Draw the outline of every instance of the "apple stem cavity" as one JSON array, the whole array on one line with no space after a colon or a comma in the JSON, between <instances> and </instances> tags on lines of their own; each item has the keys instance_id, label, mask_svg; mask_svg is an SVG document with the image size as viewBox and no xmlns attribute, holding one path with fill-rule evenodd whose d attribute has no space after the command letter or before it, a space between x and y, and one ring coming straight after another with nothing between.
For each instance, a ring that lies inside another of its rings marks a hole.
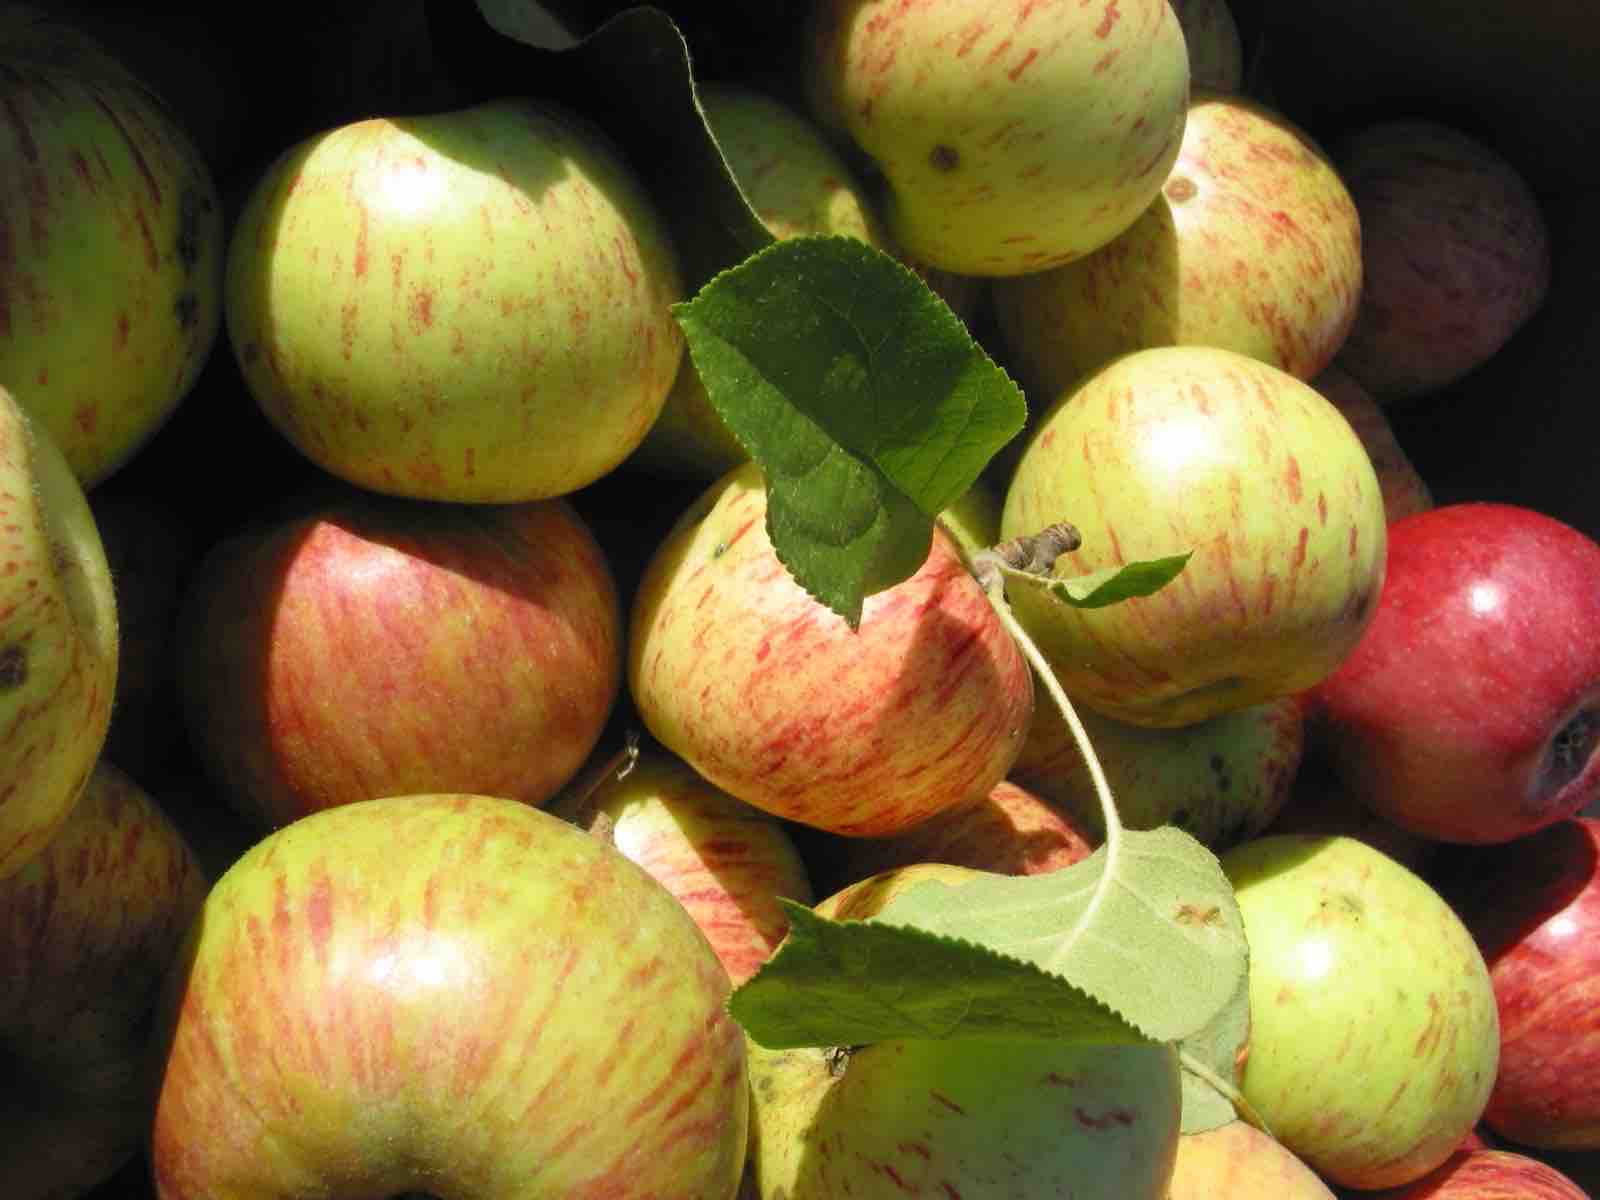
<instances>
[{"instance_id":1,"label":"apple stem cavity","mask_svg":"<svg viewBox=\"0 0 1600 1200\"><path fill-rule=\"evenodd\" d=\"M625 733L623 746L579 775L568 788L547 807L565 814L567 820L608 843L614 842L614 821L609 814L595 811L595 800L604 784L625 778L633 769L639 760L641 736L637 730L630 728Z\"/></svg>"},{"instance_id":2,"label":"apple stem cavity","mask_svg":"<svg viewBox=\"0 0 1600 1200\"><path fill-rule=\"evenodd\" d=\"M1547 748L1542 769L1539 774L1541 795L1554 795L1585 773L1600 746L1600 704L1592 697L1576 709L1571 717L1556 731Z\"/></svg>"}]
</instances>

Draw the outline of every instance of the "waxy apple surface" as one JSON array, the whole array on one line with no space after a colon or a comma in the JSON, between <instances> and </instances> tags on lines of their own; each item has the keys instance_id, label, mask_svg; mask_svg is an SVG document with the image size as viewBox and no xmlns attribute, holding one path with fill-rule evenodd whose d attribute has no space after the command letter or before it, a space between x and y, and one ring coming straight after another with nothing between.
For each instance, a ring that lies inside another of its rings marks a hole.
<instances>
[{"instance_id":1,"label":"waxy apple surface","mask_svg":"<svg viewBox=\"0 0 1600 1200\"><path fill-rule=\"evenodd\" d=\"M1250 1047L1241 1078L1242 1094L1280 1141L1327 1180L1338 1186L1369 1189L1409 1184L1444 1161L1480 1119L1494 1081L1500 1048L1497 1009L1487 967L1469 932L1438 892L1402 865L1354 838L1282 834L1256 838L1221 855L1221 864L1235 890L1249 943Z\"/></svg>"},{"instance_id":2,"label":"waxy apple surface","mask_svg":"<svg viewBox=\"0 0 1600 1200\"><path fill-rule=\"evenodd\" d=\"M1556 1168L1530 1155L1502 1149L1483 1148L1460 1151L1435 1170L1409 1186L1366 1193L1370 1200L1590 1200L1589 1193Z\"/></svg>"},{"instance_id":3,"label":"waxy apple surface","mask_svg":"<svg viewBox=\"0 0 1600 1200\"><path fill-rule=\"evenodd\" d=\"M160 1016L166 1052L151 1134L151 1162L160 1200L204 1200L225 1195L319 1196L337 1200L413 1194L531 1200L577 1197L733 1196L744 1159L749 1090L742 1033L725 1011L729 978L684 908L632 861L565 821L516 801L478 796L385 797L314 814L259 841L214 885L174 967Z\"/></svg>"},{"instance_id":4,"label":"waxy apple surface","mask_svg":"<svg viewBox=\"0 0 1600 1200\"><path fill-rule=\"evenodd\" d=\"M1371 623L1345 661L1311 693L1313 732L1353 792L1388 821L1442 842L1485 843L1508 841L1574 814L1600 793L1600 637L1600 545L1568 524L1519 505L1473 502L1442 506L1404 518L1390 525L1386 577Z\"/></svg>"},{"instance_id":5,"label":"waxy apple surface","mask_svg":"<svg viewBox=\"0 0 1600 1200\"><path fill-rule=\"evenodd\" d=\"M358 121L309 138L280 155L257 182L231 236L226 275L227 329L246 382L268 418L302 453L332 474L374 491L437 500L514 503L571 493L607 473L633 451L658 415L682 358L683 338L668 308L682 297L678 261L652 200L601 131L569 110L508 98L430 116Z\"/></svg>"},{"instance_id":6,"label":"waxy apple surface","mask_svg":"<svg viewBox=\"0 0 1600 1200\"><path fill-rule=\"evenodd\" d=\"M1156 195L1180 147L1190 70L1183 34L1166 0L1111 0L1107 3L1047 4L1010 0L976 7L962 0L902 5L889 0L826 0L813 6L800 68L812 113L853 145L883 182L881 210L895 244L918 263L963 275L1017 275L1069 261L1098 248L1130 225Z\"/></svg>"},{"instance_id":7,"label":"waxy apple surface","mask_svg":"<svg viewBox=\"0 0 1600 1200\"><path fill-rule=\"evenodd\" d=\"M0 385L0 880L15 872L44 847L79 797L105 742L112 709L118 665L117 615L113 587L103 545L81 485L48 433Z\"/></svg>"},{"instance_id":8,"label":"waxy apple surface","mask_svg":"<svg viewBox=\"0 0 1600 1200\"><path fill-rule=\"evenodd\" d=\"M1130 228L1090 255L1054 269L992 283L994 306L1002 338L1030 393L1050 397L1119 354L1161 345L1210 345L1238 351L1308 381L1331 362L1354 322L1362 280L1361 233L1355 205L1333 165L1312 138L1280 113L1242 96L1196 91L1189 107L1181 149L1158 195Z\"/></svg>"},{"instance_id":9,"label":"waxy apple surface","mask_svg":"<svg viewBox=\"0 0 1600 1200\"><path fill-rule=\"evenodd\" d=\"M1212 1129L1181 1136L1168 1200L1335 1200L1335 1195L1321 1178L1279 1141L1240 1119Z\"/></svg>"},{"instance_id":10,"label":"waxy apple surface","mask_svg":"<svg viewBox=\"0 0 1600 1200\"><path fill-rule=\"evenodd\" d=\"M1013 606L1074 701L1131 724L1184 725L1300 691L1323 679L1355 645L1375 609L1383 575L1386 523L1381 494L1370 460L1348 422L1309 384L1238 352L1208 347L1162 347L1133 352L1105 365L1051 403L1023 451L1005 496L1001 537L1029 535L1064 520L1078 528L1083 543L1054 564L1057 577L1084 576L1137 561L1193 552L1180 575L1156 594L1090 611L1012 596Z\"/></svg>"},{"instance_id":11,"label":"waxy apple surface","mask_svg":"<svg viewBox=\"0 0 1600 1200\"><path fill-rule=\"evenodd\" d=\"M81 32L39 6L6 4L0 15L0 171L0 381L47 430L86 489L116 471L161 427L191 388L215 342L222 322L223 212L211 169L157 94Z\"/></svg>"},{"instance_id":12,"label":"waxy apple surface","mask_svg":"<svg viewBox=\"0 0 1600 1200\"><path fill-rule=\"evenodd\" d=\"M190 581L179 622L180 698L196 752L221 793L264 830L336 804L420 790L474 790L540 805L567 783L595 746L622 687L622 615L610 566L587 525L564 498L501 506L430 504L340 489L316 499L308 514L245 528L211 549Z\"/></svg>"},{"instance_id":13,"label":"waxy apple surface","mask_svg":"<svg viewBox=\"0 0 1600 1200\"><path fill-rule=\"evenodd\" d=\"M912 577L866 598L858 630L803 590L774 551L766 531L765 477L754 463L737 468L709 487L683 515L652 556L634 599L627 653L628 686L642 721L654 737L714 784L760 809L822 829L857 836L886 836L985 793L1007 774L1033 716L1033 686L1030 670L945 530L935 527L927 559Z\"/></svg>"},{"instance_id":14,"label":"waxy apple surface","mask_svg":"<svg viewBox=\"0 0 1600 1200\"><path fill-rule=\"evenodd\" d=\"M1523 1147L1600 1151L1600 819L1580 817L1556 823L1529 836L1470 853L1442 885L1486 956L1499 1008L1501 1032L1500 1069L1483 1120L1499 1135Z\"/></svg>"}]
</instances>

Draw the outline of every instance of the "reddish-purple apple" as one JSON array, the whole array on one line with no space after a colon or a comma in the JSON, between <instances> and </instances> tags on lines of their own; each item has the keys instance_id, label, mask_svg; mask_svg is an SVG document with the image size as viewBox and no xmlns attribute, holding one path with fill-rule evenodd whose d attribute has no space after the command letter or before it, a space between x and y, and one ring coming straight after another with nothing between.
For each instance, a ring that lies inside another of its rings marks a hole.
<instances>
[{"instance_id":1,"label":"reddish-purple apple","mask_svg":"<svg viewBox=\"0 0 1600 1200\"><path fill-rule=\"evenodd\" d=\"M1460 1151L1426 1176L1406 1186L1382 1191L1363 1193L1369 1200L1589 1200L1588 1193L1575 1182L1555 1168L1532 1156L1511 1151L1485 1148Z\"/></svg>"},{"instance_id":2,"label":"reddish-purple apple","mask_svg":"<svg viewBox=\"0 0 1600 1200\"><path fill-rule=\"evenodd\" d=\"M1479 944L1490 969L1500 1014L1502 1043L1500 1069L1483 1119L1496 1133L1524 1147L1600 1150L1600 974L1600 820L1582 817L1559 822L1513 843L1476 850L1453 873L1446 892Z\"/></svg>"},{"instance_id":3,"label":"reddish-purple apple","mask_svg":"<svg viewBox=\"0 0 1600 1200\"><path fill-rule=\"evenodd\" d=\"M1600 544L1553 517L1519 505L1480 502L1448 505L1400 519L1389 528L1386 578L1374 618L1349 656L1312 694L1314 723L1339 772L1366 804L1404 828L1447 842L1488 843L1508 841L1575 814L1600 791L1600 585Z\"/></svg>"}]
</instances>

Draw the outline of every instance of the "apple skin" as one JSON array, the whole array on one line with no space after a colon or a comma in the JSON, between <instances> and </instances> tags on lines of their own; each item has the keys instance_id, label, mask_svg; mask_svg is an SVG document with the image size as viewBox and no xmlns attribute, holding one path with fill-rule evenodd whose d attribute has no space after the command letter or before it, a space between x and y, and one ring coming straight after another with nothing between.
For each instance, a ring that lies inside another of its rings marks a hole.
<instances>
[{"instance_id":1,"label":"apple skin","mask_svg":"<svg viewBox=\"0 0 1600 1200\"><path fill-rule=\"evenodd\" d=\"M1600 1150L1600 999L1600 820L1581 817L1565 820L1507 844L1481 848L1462 859L1440 886L1477 940L1489 967L1499 1008L1501 1031L1500 1070L1483 1119L1494 1132L1522 1147L1566 1150Z\"/></svg>"},{"instance_id":2,"label":"apple skin","mask_svg":"<svg viewBox=\"0 0 1600 1200\"><path fill-rule=\"evenodd\" d=\"M834 833L881 837L912 827L936 813L988 792L1009 770L1033 715L1033 683L1029 668L946 531L935 525L927 559L910 578L866 597L858 630L803 590L778 558L766 533L766 486L754 463L736 468L708 488L682 515L648 562L634 599L627 650L627 680L640 719L655 738L718 787L767 812Z\"/></svg>"},{"instance_id":3,"label":"apple skin","mask_svg":"<svg viewBox=\"0 0 1600 1200\"><path fill-rule=\"evenodd\" d=\"M1330 364L1354 322L1362 281L1361 229L1353 201L1337 171L1313 139L1281 114L1243 96L1196 90L1190 103L1181 149L1158 195L1129 229L1093 253L1057 268L992 283L991 292L1001 338L1030 395L1051 397L1120 354L1155 345L1211 345L1249 355L1307 381Z\"/></svg>"},{"instance_id":4,"label":"apple skin","mask_svg":"<svg viewBox=\"0 0 1600 1200\"><path fill-rule=\"evenodd\" d=\"M1499 1043L1497 1008L1487 967L1468 930L1439 893L1415 874L1370 846L1349 837L1280 834L1258 838L1225 852L1219 859L1236 893L1251 951L1249 974L1251 1038L1240 1091L1278 1139L1332 1185L1364 1189L1398 1186L1419 1178L1448 1158L1483 1113L1497 1070Z\"/></svg>"},{"instance_id":5,"label":"apple skin","mask_svg":"<svg viewBox=\"0 0 1600 1200\"><path fill-rule=\"evenodd\" d=\"M1385 404L1437 393L1489 359L1538 310L1550 288L1551 238L1536 195L1514 166L1487 144L1436 120L1387 120L1358 129L1329 147L1361 214L1365 283L1355 323L1337 361Z\"/></svg>"},{"instance_id":6,"label":"apple skin","mask_svg":"<svg viewBox=\"0 0 1600 1200\"><path fill-rule=\"evenodd\" d=\"M1412 513L1425 511L1435 506L1431 489L1418 471L1401 443L1385 409L1354 377L1337 365L1330 364L1311 381L1314 387L1335 405L1349 422L1367 451L1380 485L1386 516L1390 523Z\"/></svg>"},{"instance_id":7,"label":"apple skin","mask_svg":"<svg viewBox=\"0 0 1600 1200\"><path fill-rule=\"evenodd\" d=\"M227 1194L365 1197L414 1193L497 1198L731 1196L737 1185L747 1137L748 1091L743 1034L725 1010L729 978L683 907L624 855L553 815L512 800L470 795L383 797L313 814L257 842L212 888L170 974L157 1021L166 1054L149 1138L152 1167L160 1200L190 1200Z\"/></svg>"},{"instance_id":8,"label":"apple skin","mask_svg":"<svg viewBox=\"0 0 1600 1200\"><path fill-rule=\"evenodd\" d=\"M1483 1148L1459 1151L1432 1172L1409 1186L1359 1193L1370 1200L1589 1200L1589 1193L1556 1168L1530 1155L1502 1149Z\"/></svg>"},{"instance_id":9,"label":"apple skin","mask_svg":"<svg viewBox=\"0 0 1600 1200\"><path fill-rule=\"evenodd\" d=\"M962 275L1003 276L1042 270L1091 252L1126 229L1155 197L1179 149L1188 95L1189 64L1182 32L1166 0L1120 0L1104 4L1037 4L1027 0L1004 0L975 9L963 0L939 0L911 5L885 0L826 0L813 6L800 51L803 86L813 116L861 153L884 184L879 209L896 245L918 263Z\"/></svg>"},{"instance_id":10,"label":"apple skin","mask_svg":"<svg viewBox=\"0 0 1600 1200\"><path fill-rule=\"evenodd\" d=\"M886 838L836 838L819 857L826 858L827 880L818 882L832 890L901 867L931 862L1008 875L1035 875L1062 869L1089 856L1100 841L1089 837L1083 825L1062 808L1011 780L1001 780L984 797L939 813L906 831Z\"/></svg>"},{"instance_id":11,"label":"apple skin","mask_svg":"<svg viewBox=\"0 0 1600 1200\"><path fill-rule=\"evenodd\" d=\"M1335 1200L1335 1195L1319 1176L1280 1142L1243 1121L1236 1120L1210 1130L1181 1135L1168 1200Z\"/></svg>"},{"instance_id":12,"label":"apple skin","mask_svg":"<svg viewBox=\"0 0 1600 1200\"><path fill-rule=\"evenodd\" d=\"M1129 724L1084 709L1078 713L1103 768L1124 826L1150 830L1168 824L1182 828L1212 850L1220 851L1261 833L1284 806L1299 770L1304 741L1303 703L1290 695L1188 725L1158 729ZM1105 835L1100 804L1084 760L1064 720L1052 708L1040 707L1010 777L1054 803L1098 845Z\"/></svg>"},{"instance_id":13,"label":"apple skin","mask_svg":"<svg viewBox=\"0 0 1600 1200\"><path fill-rule=\"evenodd\" d=\"M1212 347L1158 347L1122 355L1053 400L1024 449L1006 492L1000 534L1010 539L1068 520L1082 533L1082 546L1056 560L1057 577L1080 576L1139 560L1194 553L1175 581L1153 595L1094 610L1049 606L1016 587L1007 596L1074 702L1128 723L1155 726L1186 725L1306 689L1325 677L1354 646L1372 616L1382 581L1387 522L1373 465L1349 424L1311 385L1238 352Z\"/></svg>"},{"instance_id":14,"label":"apple skin","mask_svg":"<svg viewBox=\"0 0 1600 1200\"><path fill-rule=\"evenodd\" d=\"M0 16L0 92L8 119L0 130L0 378L51 435L86 489L119 469L168 418L192 386L222 326L223 215L215 182L199 150L156 94L76 26L29 6L12 4Z\"/></svg>"},{"instance_id":15,"label":"apple skin","mask_svg":"<svg viewBox=\"0 0 1600 1200\"><path fill-rule=\"evenodd\" d=\"M1600 640L1600 544L1553 517L1511 503L1469 502L1442 506L1397 521L1390 527L1386 577L1371 625L1345 661L1310 693L1312 732L1352 791L1375 811L1401 827L1441 841L1475 843L1505 842L1572 815L1600 793Z\"/></svg>"},{"instance_id":16,"label":"apple skin","mask_svg":"<svg viewBox=\"0 0 1600 1200\"><path fill-rule=\"evenodd\" d=\"M275 428L321 468L366 489L416 498L468 502L521 502L574 492L611 470L633 451L657 417L683 356L683 337L668 308L683 296L677 256L653 202L599 128L562 107L506 99L428 116L356 121L304 140L274 159L252 189L229 243L225 295L229 338L249 389Z\"/></svg>"},{"instance_id":17,"label":"apple skin","mask_svg":"<svg viewBox=\"0 0 1600 1200\"><path fill-rule=\"evenodd\" d=\"M55 838L33 859L0 885L0 1056L7 1078L0 1092L0 1173L8 1200L48 1200L83 1195L137 1155L148 1126L157 1060L149 1023L159 992L209 884L186 839L145 791L121 770L101 762Z\"/></svg>"},{"instance_id":18,"label":"apple skin","mask_svg":"<svg viewBox=\"0 0 1600 1200\"><path fill-rule=\"evenodd\" d=\"M0 881L17 871L46 844L77 801L103 748L110 720L119 666L116 601L104 548L81 485L50 435L0 386Z\"/></svg>"},{"instance_id":19,"label":"apple skin","mask_svg":"<svg viewBox=\"0 0 1600 1200\"><path fill-rule=\"evenodd\" d=\"M747 980L774 952L789 928L780 897L810 906L815 899L807 868L785 826L774 817L735 798L696 775L688 765L657 748L645 747L624 767L610 771L589 787L566 792L550 804L550 811L599 836L645 870L683 905L707 938L735 986Z\"/></svg>"},{"instance_id":20,"label":"apple skin","mask_svg":"<svg viewBox=\"0 0 1600 1200\"><path fill-rule=\"evenodd\" d=\"M758 1200L825 1200L844 1195L869 1200L905 1197L1000 1196L1166 1200L1179 1134L1181 1100L1176 1050L1168 1044L1117 1045L995 1039L935 1041L906 1038L840 1051L820 1047L773 1051L749 1041L751 1092L750 1158L743 1195ZM915 864L834 893L814 907L833 920L867 920L903 890L931 879L957 885L982 873L946 864Z\"/></svg>"},{"instance_id":21,"label":"apple skin","mask_svg":"<svg viewBox=\"0 0 1600 1200\"><path fill-rule=\"evenodd\" d=\"M191 744L220 792L263 831L322 808L404 791L470 789L538 805L548 800L577 772L599 739L622 686L622 613L610 567L587 525L564 498L501 506L429 504L340 489L300 515L243 528L209 550L190 579L179 618L179 690Z\"/></svg>"}]
</instances>

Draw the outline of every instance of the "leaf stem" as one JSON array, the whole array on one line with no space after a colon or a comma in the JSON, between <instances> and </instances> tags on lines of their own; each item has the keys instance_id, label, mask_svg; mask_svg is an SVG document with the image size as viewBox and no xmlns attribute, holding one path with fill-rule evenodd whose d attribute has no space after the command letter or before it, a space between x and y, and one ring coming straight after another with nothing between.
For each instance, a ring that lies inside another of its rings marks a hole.
<instances>
[{"instance_id":1,"label":"leaf stem","mask_svg":"<svg viewBox=\"0 0 1600 1200\"><path fill-rule=\"evenodd\" d=\"M1261 1114L1251 1105L1238 1087L1220 1076L1186 1049L1180 1048L1179 1055L1181 1067L1205 1082L1232 1103L1239 1117L1268 1136L1274 1136Z\"/></svg>"}]
</instances>

